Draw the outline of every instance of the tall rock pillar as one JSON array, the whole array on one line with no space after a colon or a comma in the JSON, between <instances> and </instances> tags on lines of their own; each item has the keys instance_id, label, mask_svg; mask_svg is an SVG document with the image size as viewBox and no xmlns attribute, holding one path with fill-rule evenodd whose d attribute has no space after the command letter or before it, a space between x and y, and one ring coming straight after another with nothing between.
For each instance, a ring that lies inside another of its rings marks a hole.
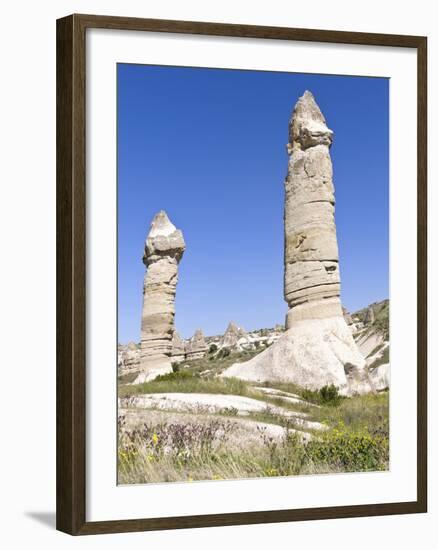
<instances>
[{"instance_id":1,"label":"tall rock pillar","mask_svg":"<svg viewBox=\"0 0 438 550\"><path fill-rule=\"evenodd\" d=\"M306 91L296 104L289 125L289 142L287 148L289 156L288 169L285 186L284 230L285 234L284 275L284 296L289 308L286 319L286 328L290 328L294 321L305 319L321 319L341 315L339 262L334 213L335 198L332 177L332 164L329 151L332 141L333 132L328 128L324 117L310 92Z\"/></svg>"},{"instance_id":2,"label":"tall rock pillar","mask_svg":"<svg viewBox=\"0 0 438 550\"><path fill-rule=\"evenodd\" d=\"M143 261L147 268L143 289L143 304L141 328L140 373L134 383L139 383L154 379L159 375L172 372L171 362L172 342L174 327L175 306L174 302L178 277L178 265L186 248L182 232L173 225L164 211L160 211L153 219L150 231L146 240Z\"/></svg>"},{"instance_id":3,"label":"tall rock pillar","mask_svg":"<svg viewBox=\"0 0 438 550\"><path fill-rule=\"evenodd\" d=\"M245 363L236 363L223 372L222 376L233 377L260 382L291 382L314 390L333 383L345 395L373 391L364 360L344 319L340 298L340 285L339 262L334 213L334 188L332 178L332 165L329 151L333 135L311 93L306 91L296 104L289 124L288 167L285 183L284 231L285 235L284 272L284 296L288 306L285 333L267 349Z\"/></svg>"}]
</instances>

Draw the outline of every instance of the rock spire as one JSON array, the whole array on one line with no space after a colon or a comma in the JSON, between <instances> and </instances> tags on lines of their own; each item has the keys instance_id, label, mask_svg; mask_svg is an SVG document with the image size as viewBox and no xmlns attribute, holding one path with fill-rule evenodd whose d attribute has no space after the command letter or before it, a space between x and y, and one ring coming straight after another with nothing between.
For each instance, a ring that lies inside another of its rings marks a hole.
<instances>
[{"instance_id":1,"label":"rock spire","mask_svg":"<svg viewBox=\"0 0 438 550\"><path fill-rule=\"evenodd\" d=\"M233 348L237 346L240 339L248 336L247 335L244 329L238 326L232 320L228 326L222 338L220 343L220 347Z\"/></svg>"},{"instance_id":2,"label":"rock spire","mask_svg":"<svg viewBox=\"0 0 438 550\"><path fill-rule=\"evenodd\" d=\"M192 337L188 342L186 346L186 360L192 360L199 359L205 356L207 352L207 346L202 329L197 329Z\"/></svg>"},{"instance_id":3,"label":"rock spire","mask_svg":"<svg viewBox=\"0 0 438 550\"><path fill-rule=\"evenodd\" d=\"M185 360L186 352L186 345L184 340L180 337L179 333L175 330L173 334L172 342L171 359L172 363L179 363Z\"/></svg>"},{"instance_id":4,"label":"rock spire","mask_svg":"<svg viewBox=\"0 0 438 550\"><path fill-rule=\"evenodd\" d=\"M143 305L141 326L140 373L135 382L138 383L154 379L156 376L172 372L171 363L172 341L174 331L175 299L176 288L178 277L178 265L186 248L182 232L173 225L164 211L159 211L152 221L151 228L145 243L143 261L147 268L144 280L143 293Z\"/></svg>"},{"instance_id":5,"label":"rock spire","mask_svg":"<svg viewBox=\"0 0 438 550\"><path fill-rule=\"evenodd\" d=\"M269 348L245 363L233 365L222 374L257 381L289 381L308 388L317 389L328 384L335 384L343 394L363 393L372 389L365 367L365 361L358 349L344 319L340 299L340 282L338 249L334 213L335 202L331 160L329 149L332 143L333 133L328 127L324 117L311 92L306 91L296 104L289 124L288 167L285 186L284 233L285 238L284 261L284 297L289 307L286 318L286 332Z\"/></svg>"},{"instance_id":6,"label":"rock spire","mask_svg":"<svg viewBox=\"0 0 438 550\"><path fill-rule=\"evenodd\" d=\"M290 328L293 320L323 318L342 315L340 299L340 284L338 252L334 214L334 188L332 178L332 165L329 151L334 133L328 128L324 117L310 92L306 91L296 104L289 126L289 139L288 150L289 156L288 171L285 183L285 200L284 221L285 245L284 296L289 308L286 320L286 328Z\"/></svg>"}]
</instances>

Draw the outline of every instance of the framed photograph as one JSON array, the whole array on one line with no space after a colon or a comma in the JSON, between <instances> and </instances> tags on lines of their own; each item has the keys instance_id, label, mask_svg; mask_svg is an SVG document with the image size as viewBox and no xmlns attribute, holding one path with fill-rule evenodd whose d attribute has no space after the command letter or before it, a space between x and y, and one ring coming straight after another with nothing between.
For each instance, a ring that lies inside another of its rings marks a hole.
<instances>
[{"instance_id":1,"label":"framed photograph","mask_svg":"<svg viewBox=\"0 0 438 550\"><path fill-rule=\"evenodd\" d=\"M57 21L57 529L75 535L426 512L427 508L427 330L426 286L427 44L425 37L83 15L72 15Z\"/></svg>"}]
</instances>

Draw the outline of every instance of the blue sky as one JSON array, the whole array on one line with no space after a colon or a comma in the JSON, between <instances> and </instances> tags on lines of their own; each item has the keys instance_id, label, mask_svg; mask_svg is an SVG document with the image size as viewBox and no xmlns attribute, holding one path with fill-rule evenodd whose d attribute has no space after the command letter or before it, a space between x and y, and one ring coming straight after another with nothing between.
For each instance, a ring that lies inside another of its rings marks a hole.
<instances>
[{"instance_id":1,"label":"blue sky","mask_svg":"<svg viewBox=\"0 0 438 550\"><path fill-rule=\"evenodd\" d=\"M208 335L223 333L230 319L249 330L283 323L287 308L283 298L283 219L284 181L287 165L288 122L295 103L307 88L312 91L335 136L331 150L336 198L336 219L340 258L342 302L351 312L389 296L388 256L389 160L389 80L378 78L152 66L118 64L118 317L120 342L139 341L144 267L142 257L145 239L154 214L164 208L175 225L184 232L186 251L180 265L176 302L176 328L183 337L190 337L198 326Z\"/></svg>"}]
</instances>

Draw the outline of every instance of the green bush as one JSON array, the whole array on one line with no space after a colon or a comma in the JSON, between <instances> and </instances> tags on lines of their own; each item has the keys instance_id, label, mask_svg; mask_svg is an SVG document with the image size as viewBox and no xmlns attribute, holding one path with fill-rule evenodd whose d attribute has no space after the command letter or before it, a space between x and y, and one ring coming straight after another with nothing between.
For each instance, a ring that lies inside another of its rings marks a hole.
<instances>
[{"instance_id":1,"label":"green bush","mask_svg":"<svg viewBox=\"0 0 438 550\"><path fill-rule=\"evenodd\" d=\"M341 422L338 427L322 435L321 438L310 441L306 447L306 453L307 459L315 464L321 464L334 465L338 466L347 472L362 471L370 471L383 470L387 469L389 458L389 438L385 435L371 435L368 430L355 431L347 431Z\"/></svg>"},{"instance_id":2,"label":"green bush","mask_svg":"<svg viewBox=\"0 0 438 550\"><path fill-rule=\"evenodd\" d=\"M225 348L220 349L217 355L218 360L219 359L222 359L227 357L229 356L231 352L229 348L223 347Z\"/></svg>"},{"instance_id":3,"label":"green bush","mask_svg":"<svg viewBox=\"0 0 438 550\"><path fill-rule=\"evenodd\" d=\"M339 394L338 389L335 385L331 384L332 385L327 385L322 387L319 391L320 396L322 404L338 405L342 398Z\"/></svg>"},{"instance_id":4,"label":"green bush","mask_svg":"<svg viewBox=\"0 0 438 550\"><path fill-rule=\"evenodd\" d=\"M210 345L208 353L210 354L214 354L218 349L217 345L213 343L213 344Z\"/></svg>"},{"instance_id":5,"label":"green bush","mask_svg":"<svg viewBox=\"0 0 438 550\"><path fill-rule=\"evenodd\" d=\"M309 402L321 405L326 405L335 406L339 405L343 398L339 393L338 389L335 385L331 384L332 385L326 385L318 390L312 390L306 389L302 391L302 397Z\"/></svg>"}]
</instances>

